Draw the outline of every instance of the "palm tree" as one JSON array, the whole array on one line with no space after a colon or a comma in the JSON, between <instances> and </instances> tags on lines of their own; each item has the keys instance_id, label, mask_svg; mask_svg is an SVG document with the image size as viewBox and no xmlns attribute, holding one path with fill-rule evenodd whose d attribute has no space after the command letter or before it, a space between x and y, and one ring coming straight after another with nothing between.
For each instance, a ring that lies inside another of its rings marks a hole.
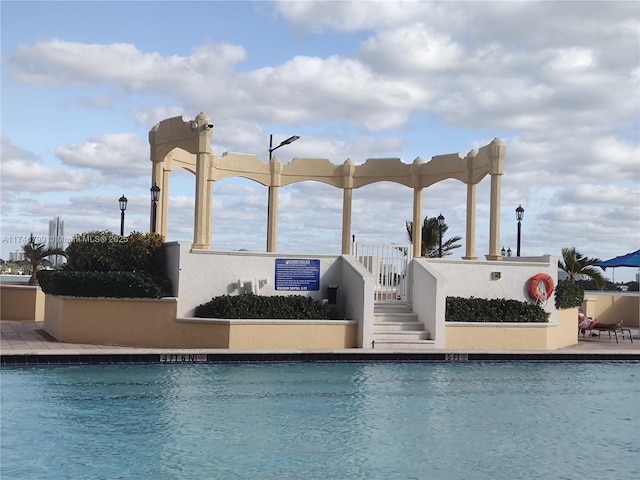
<instances>
[{"instance_id":1,"label":"palm tree","mask_svg":"<svg viewBox=\"0 0 640 480\"><path fill-rule=\"evenodd\" d=\"M37 243L32 232L28 242L22 246L25 260L30 264L32 271L31 276L28 282L28 285L38 285L37 276L36 276L38 268L43 262L43 258L54 255L61 255L66 257L66 253L63 249L57 248L45 248L45 243Z\"/></svg>"},{"instance_id":2,"label":"palm tree","mask_svg":"<svg viewBox=\"0 0 640 480\"><path fill-rule=\"evenodd\" d=\"M600 291L605 287L605 278L601 272L593 266L602 260L598 258L589 258L584 256L573 247L569 248L566 247L562 249L562 260L558 260L558 268L566 272L569 276L571 281L574 282L582 277L593 280Z\"/></svg>"},{"instance_id":3,"label":"palm tree","mask_svg":"<svg viewBox=\"0 0 640 480\"><path fill-rule=\"evenodd\" d=\"M438 257L439 253L439 230L437 217L431 217L425 216L421 230L422 234L421 256L426 257ZM450 255L454 249L461 247L458 243L463 237L455 236L445 240L444 235L449 227L445 223L442 227L443 240L442 247L442 256ZM413 242L413 221L406 221L406 228L408 236L410 242Z\"/></svg>"}]
</instances>

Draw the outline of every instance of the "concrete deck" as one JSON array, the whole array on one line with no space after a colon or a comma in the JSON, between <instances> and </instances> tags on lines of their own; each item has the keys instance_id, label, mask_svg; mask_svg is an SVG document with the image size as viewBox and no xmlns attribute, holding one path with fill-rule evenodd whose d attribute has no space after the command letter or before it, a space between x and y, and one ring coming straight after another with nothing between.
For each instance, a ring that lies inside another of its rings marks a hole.
<instances>
[{"instance_id":1,"label":"concrete deck","mask_svg":"<svg viewBox=\"0 0 640 480\"><path fill-rule=\"evenodd\" d=\"M232 361L235 357L239 361L281 361L301 359L312 360L394 360L428 361L449 360L600 360L625 360L640 361L640 335L637 329L633 330L634 342L627 335L624 339L619 335L619 344L605 332L599 337L580 337L576 345L553 351L512 351L508 352L435 350L426 352L388 351L357 349L322 351L238 351L222 349L162 349L131 347L65 343L57 341L44 330L43 322L25 321L4 321L0 322L0 354L3 364L84 363L117 363L119 358L129 358L125 363L147 362L174 363L202 363L215 360ZM65 357L66 361L56 362L45 361L44 358L57 358L53 356ZM80 362L79 357L93 360Z\"/></svg>"}]
</instances>

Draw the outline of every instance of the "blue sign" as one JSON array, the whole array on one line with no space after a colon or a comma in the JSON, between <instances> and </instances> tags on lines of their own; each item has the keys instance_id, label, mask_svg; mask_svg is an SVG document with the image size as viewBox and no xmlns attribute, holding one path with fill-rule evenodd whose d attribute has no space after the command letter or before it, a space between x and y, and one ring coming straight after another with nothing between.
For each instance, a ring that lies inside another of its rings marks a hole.
<instances>
[{"instance_id":1,"label":"blue sign","mask_svg":"<svg viewBox=\"0 0 640 480\"><path fill-rule=\"evenodd\" d=\"M318 291L320 288L320 259L275 259L275 289L287 291Z\"/></svg>"}]
</instances>

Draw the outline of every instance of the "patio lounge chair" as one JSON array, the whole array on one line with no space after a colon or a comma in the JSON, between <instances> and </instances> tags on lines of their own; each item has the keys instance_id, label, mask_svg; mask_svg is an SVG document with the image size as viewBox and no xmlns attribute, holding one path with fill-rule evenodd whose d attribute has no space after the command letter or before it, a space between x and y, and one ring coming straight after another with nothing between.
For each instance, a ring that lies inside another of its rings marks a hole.
<instances>
[{"instance_id":1,"label":"patio lounge chair","mask_svg":"<svg viewBox=\"0 0 640 480\"><path fill-rule=\"evenodd\" d=\"M623 340L625 337L625 332L628 332L631 343L633 343L633 338L630 329L624 328L622 325L622 320L616 324L607 324L597 323L590 327L582 329L584 338L586 331L592 332L597 330L598 334L597 337L600 337L601 332L608 332L609 336L610 340L612 331L615 335L616 343L619 343L617 334L621 332Z\"/></svg>"}]
</instances>

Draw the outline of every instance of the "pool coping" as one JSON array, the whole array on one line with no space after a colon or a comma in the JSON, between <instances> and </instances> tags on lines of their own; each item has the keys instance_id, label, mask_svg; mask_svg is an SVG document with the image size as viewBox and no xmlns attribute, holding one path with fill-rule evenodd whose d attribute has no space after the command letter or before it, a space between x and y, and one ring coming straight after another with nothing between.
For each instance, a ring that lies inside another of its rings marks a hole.
<instances>
[{"instance_id":1,"label":"pool coping","mask_svg":"<svg viewBox=\"0 0 640 480\"><path fill-rule=\"evenodd\" d=\"M352 351L279 351L275 352L239 351L216 352L197 350L176 350L124 352L120 351L116 352L105 350L98 352L81 351L37 352L32 351L5 353L0 354L0 366L56 365L101 365L124 364L209 364L232 363L308 363L331 362L341 363L356 362L407 362L418 363L439 362L454 363L477 362L571 362L594 361L633 362L640 363L640 352L583 351L561 352L520 351L498 352L468 351L432 351L426 352L368 351L359 349Z\"/></svg>"}]
</instances>

